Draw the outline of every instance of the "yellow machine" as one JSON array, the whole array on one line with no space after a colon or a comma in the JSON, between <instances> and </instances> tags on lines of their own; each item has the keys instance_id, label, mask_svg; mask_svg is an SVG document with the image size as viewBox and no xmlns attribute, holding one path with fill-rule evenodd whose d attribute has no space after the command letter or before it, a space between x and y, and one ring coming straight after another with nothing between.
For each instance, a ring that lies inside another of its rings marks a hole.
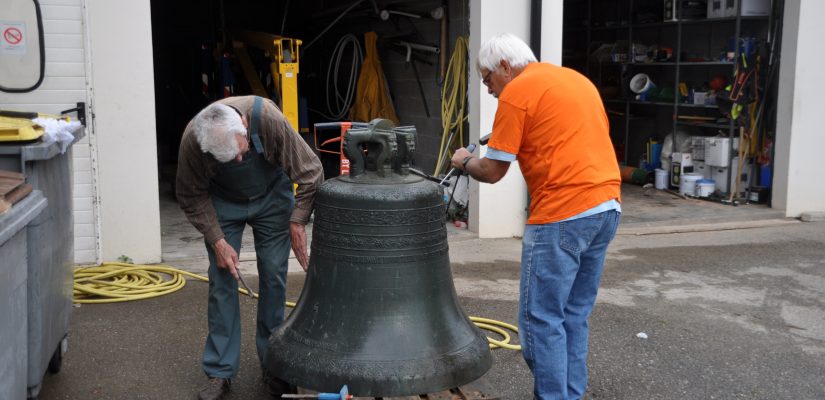
<instances>
[{"instance_id":1,"label":"yellow machine","mask_svg":"<svg viewBox=\"0 0 825 400\"><path fill-rule=\"evenodd\" d=\"M296 132L300 132L298 106L298 84L297 77L299 72L300 46L302 41L298 39L287 38L267 33L245 31L232 33L233 41L233 46L246 78L254 94L265 98L269 97L264 86L261 82L250 58L246 50L246 46L252 46L264 51L272 61L270 66L276 90L279 94L281 110Z\"/></svg>"},{"instance_id":2,"label":"yellow machine","mask_svg":"<svg viewBox=\"0 0 825 400\"><path fill-rule=\"evenodd\" d=\"M271 63L273 75L280 77L275 80L276 84L276 88L280 88L282 111L295 130L299 132L298 98L297 77L299 70L299 60L300 56L299 49L302 40L294 39L281 38L273 40L277 50L277 62ZM275 69L277 63L277 75Z\"/></svg>"}]
</instances>

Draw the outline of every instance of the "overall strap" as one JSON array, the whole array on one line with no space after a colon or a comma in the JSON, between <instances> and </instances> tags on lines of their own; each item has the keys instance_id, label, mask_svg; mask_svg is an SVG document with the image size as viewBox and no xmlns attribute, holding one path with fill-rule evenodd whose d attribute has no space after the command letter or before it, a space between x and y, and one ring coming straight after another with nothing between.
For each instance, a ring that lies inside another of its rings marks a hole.
<instances>
[{"instance_id":1,"label":"overall strap","mask_svg":"<svg viewBox=\"0 0 825 400\"><path fill-rule=\"evenodd\" d=\"M262 102L262 98L258 96L255 96L253 106L251 118L252 120L250 126L250 135L253 145L255 149L258 154L263 154L263 146L259 134L261 114Z\"/></svg>"}]
</instances>

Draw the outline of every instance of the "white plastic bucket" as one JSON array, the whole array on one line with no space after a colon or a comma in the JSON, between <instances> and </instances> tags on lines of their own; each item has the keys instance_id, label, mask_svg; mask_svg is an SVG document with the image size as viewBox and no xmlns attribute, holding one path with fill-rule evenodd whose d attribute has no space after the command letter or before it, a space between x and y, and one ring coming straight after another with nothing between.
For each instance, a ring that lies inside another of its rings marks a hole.
<instances>
[{"instance_id":1,"label":"white plastic bucket","mask_svg":"<svg viewBox=\"0 0 825 400\"><path fill-rule=\"evenodd\" d=\"M708 179L701 179L696 182L696 196L701 197L709 197L715 190L715 181Z\"/></svg>"},{"instance_id":2,"label":"white plastic bucket","mask_svg":"<svg viewBox=\"0 0 825 400\"><path fill-rule=\"evenodd\" d=\"M646 92L651 89L655 88L655 84L653 83L648 75L643 73L634 75L629 84L630 88L634 93L641 94Z\"/></svg>"},{"instance_id":3,"label":"white plastic bucket","mask_svg":"<svg viewBox=\"0 0 825 400\"><path fill-rule=\"evenodd\" d=\"M669 171L664 169L655 169L655 189L667 189L668 184L669 180Z\"/></svg>"},{"instance_id":4,"label":"white plastic bucket","mask_svg":"<svg viewBox=\"0 0 825 400\"><path fill-rule=\"evenodd\" d=\"M683 195L690 196L696 196L696 185L699 180L703 179L703 175L698 173L686 173L682 174L679 189L679 193Z\"/></svg>"}]
</instances>

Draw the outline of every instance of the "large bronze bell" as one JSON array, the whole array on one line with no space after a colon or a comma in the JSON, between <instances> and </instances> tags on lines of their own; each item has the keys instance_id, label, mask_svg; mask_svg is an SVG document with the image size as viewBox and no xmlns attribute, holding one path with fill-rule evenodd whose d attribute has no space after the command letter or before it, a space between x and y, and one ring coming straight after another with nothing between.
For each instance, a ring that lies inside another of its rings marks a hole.
<instances>
[{"instance_id":1,"label":"large bronze bell","mask_svg":"<svg viewBox=\"0 0 825 400\"><path fill-rule=\"evenodd\" d=\"M452 279L444 219L443 197L439 185L409 173L416 133L413 127L394 128L388 121L375 120L366 128L348 130L344 139L345 152L351 163L351 174L329 180L322 185L316 197L310 263L304 287L296 307L282 325L270 336L265 364L269 373L297 386L325 392L336 392L345 384L357 396L401 396L425 394L463 385L481 377L491 366L492 358L485 336L470 321L459 305Z\"/></svg>"}]
</instances>

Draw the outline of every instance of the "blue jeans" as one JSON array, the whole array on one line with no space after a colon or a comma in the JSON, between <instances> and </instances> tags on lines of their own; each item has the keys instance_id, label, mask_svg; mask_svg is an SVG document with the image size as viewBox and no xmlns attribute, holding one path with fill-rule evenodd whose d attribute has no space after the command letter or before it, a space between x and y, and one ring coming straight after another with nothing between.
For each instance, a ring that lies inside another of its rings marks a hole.
<instances>
[{"instance_id":1,"label":"blue jeans","mask_svg":"<svg viewBox=\"0 0 825 400\"><path fill-rule=\"evenodd\" d=\"M527 225L524 232L521 272L519 316L520 337L524 359L535 377L534 394L536 399L580 399L584 393L587 385L588 320L595 302L607 248L614 236L620 220L620 212L611 210L583 218L541 225Z\"/></svg>"}]
</instances>

